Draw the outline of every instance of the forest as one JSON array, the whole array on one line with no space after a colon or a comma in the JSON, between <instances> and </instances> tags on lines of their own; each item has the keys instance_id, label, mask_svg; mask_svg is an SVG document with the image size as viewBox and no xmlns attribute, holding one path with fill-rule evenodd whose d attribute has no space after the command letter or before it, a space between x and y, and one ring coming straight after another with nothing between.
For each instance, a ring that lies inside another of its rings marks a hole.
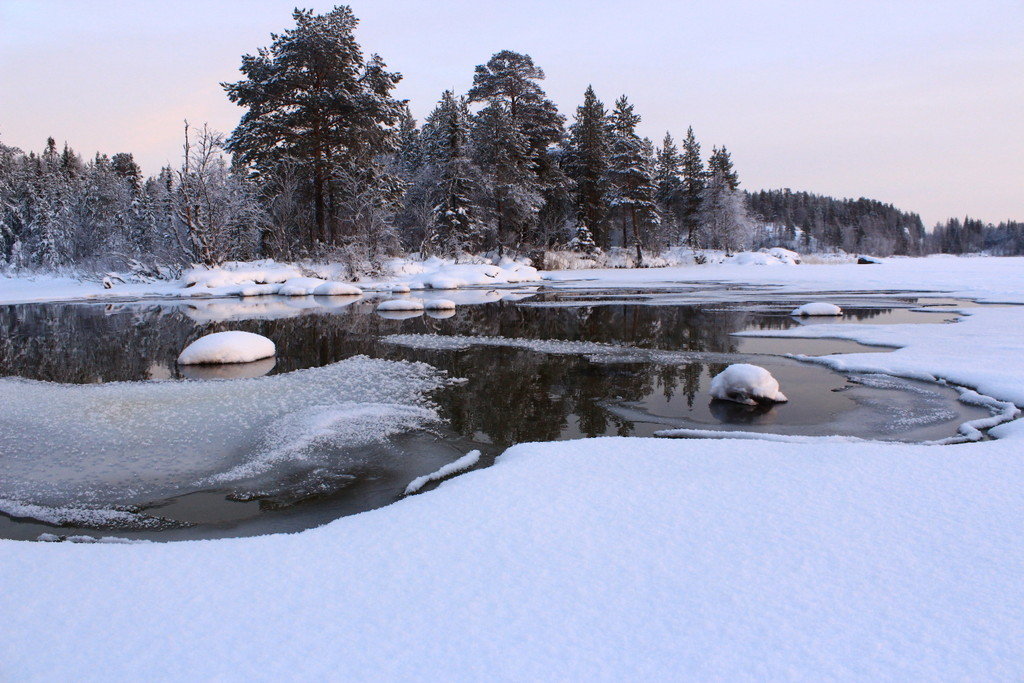
<instances>
[{"instance_id":1,"label":"forest","mask_svg":"<svg viewBox=\"0 0 1024 683\"><path fill-rule=\"evenodd\" d=\"M503 49L474 70L472 86L466 93L445 92L421 125L392 93L401 79L377 53L367 56L354 37L358 21L348 6L322 14L296 9L292 27L272 37L271 44L241 58L240 81L222 84L227 97L244 111L230 135L184 122L181 163L146 178L129 151L87 158L51 137L37 153L0 144L0 266L10 269L132 269L155 273L193 263L212 264L263 257L328 259L345 264L353 275L373 272L386 256L414 253L458 258L464 254L531 255L554 249L589 253L627 249L635 265L671 246L724 251L782 245L796 250L900 254L989 252L1004 255L1024 253L1021 223L984 224L974 219L951 220L927 234L919 216L870 199L838 199L789 190L743 191L729 151L723 144L706 154L689 126L678 143L670 132L656 144L636 131L641 118L625 94L609 106L589 87L569 121L543 91L544 71L529 55Z\"/></svg>"}]
</instances>

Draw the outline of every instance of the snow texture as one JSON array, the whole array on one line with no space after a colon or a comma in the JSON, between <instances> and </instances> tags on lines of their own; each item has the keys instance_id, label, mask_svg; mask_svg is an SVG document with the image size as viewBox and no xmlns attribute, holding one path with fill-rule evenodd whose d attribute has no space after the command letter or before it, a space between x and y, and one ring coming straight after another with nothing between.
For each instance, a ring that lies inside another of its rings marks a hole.
<instances>
[{"instance_id":1,"label":"snow texture","mask_svg":"<svg viewBox=\"0 0 1024 683\"><path fill-rule=\"evenodd\" d=\"M751 405L763 402L779 403L788 401L787 397L779 390L779 384L769 371L759 366L742 363L731 365L713 378L710 385L710 392L713 398Z\"/></svg>"},{"instance_id":2,"label":"snow texture","mask_svg":"<svg viewBox=\"0 0 1024 683\"><path fill-rule=\"evenodd\" d=\"M423 300L416 298L397 298L384 301L377 305L377 311L417 312L423 311L425 307Z\"/></svg>"},{"instance_id":3,"label":"snow texture","mask_svg":"<svg viewBox=\"0 0 1024 683\"><path fill-rule=\"evenodd\" d=\"M790 315L797 316L839 316L843 314L842 309L838 306L830 303L820 302L811 302L799 306L792 311Z\"/></svg>"},{"instance_id":4,"label":"snow texture","mask_svg":"<svg viewBox=\"0 0 1024 683\"><path fill-rule=\"evenodd\" d=\"M426 310L441 311L456 310L456 303L449 299L426 299L423 304Z\"/></svg>"},{"instance_id":5,"label":"snow texture","mask_svg":"<svg viewBox=\"0 0 1024 683\"><path fill-rule=\"evenodd\" d=\"M479 461L481 454L479 450L473 450L454 461L443 466L434 472L418 477L408 484L404 492L407 496L419 492L423 487L432 482L439 481L457 473L467 470L476 465Z\"/></svg>"},{"instance_id":6,"label":"snow texture","mask_svg":"<svg viewBox=\"0 0 1024 683\"><path fill-rule=\"evenodd\" d=\"M190 343L179 355L177 361L181 365L237 363L246 363L271 357L276 354L276 348L273 341L261 335L243 331L225 331L206 335Z\"/></svg>"}]
</instances>

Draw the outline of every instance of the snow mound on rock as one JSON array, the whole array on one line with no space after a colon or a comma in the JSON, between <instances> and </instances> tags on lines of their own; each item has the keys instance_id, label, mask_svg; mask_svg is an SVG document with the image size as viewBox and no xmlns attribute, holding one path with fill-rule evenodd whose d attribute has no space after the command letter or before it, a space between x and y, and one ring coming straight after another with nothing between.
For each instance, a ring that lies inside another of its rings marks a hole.
<instances>
[{"instance_id":1,"label":"snow mound on rock","mask_svg":"<svg viewBox=\"0 0 1024 683\"><path fill-rule=\"evenodd\" d=\"M710 392L713 398L751 405L763 402L788 402L787 398L779 389L779 382L764 368L749 364L732 364L711 380Z\"/></svg>"},{"instance_id":2,"label":"snow mound on rock","mask_svg":"<svg viewBox=\"0 0 1024 683\"><path fill-rule=\"evenodd\" d=\"M196 340L187 346L178 357L177 362L182 365L201 364L246 363L274 356L276 349L274 342L263 336L245 331L225 331L207 335Z\"/></svg>"},{"instance_id":3,"label":"snow mound on rock","mask_svg":"<svg viewBox=\"0 0 1024 683\"><path fill-rule=\"evenodd\" d=\"M377 307L378 311L424 311L424 303L418 299L408 298L406 299L392 299L381 302Z\"/></svg>"},{"instance_id":4,"label":"snow mound on rock","mask_svg":"<svg viewBox=\"0 0 1024 683\"><path fill-rule=\"evenodd\" d=\"M319 278L303 277L297 277L285 281L280 287L277 293L283 296L306 296L314 294L317 289L327 284L325 280Z\"/></svg>"},{"instance_id":5,"label":"snow mound on rock","mask_svg":"<svg viewBox=\"0 0 1024 683\"><path fill-rule=\"evenodd\" d=\"M185 287L219 288L233 285L256 284L275 284L284 282L292 278L301 277L302 273L294 266L277 263L272 258L249 262L226 262L220 266L211 268L198 266L184 272L181 279Z\"/></svg>"},{"instance_id":6,"label":"snow mound on rock","mask_svg":"<svg viewBox=\"0 0 1024 683\"><path fill-rule=\"evenodd\" d=\"M447 299L431 299L424 302L423 306L426 310L439 311L451 311L456 309L456 304L454 301Z\"/></svg>"},{"instance_id":7,"label":"snow mound on rock","mask_svg":"<svg viewBox=\"0 0 1024 683\"><path fill-rule=\"evenodd\" d=\"M810 302L802 305L794 309L790 314L794 316L839 316L843 314L842 309L838 306L830 303L820 302Z\"/></svg>"},{"instance_id":8,"label":"snow mound on rock","mask_svg":"<svg viewBox=\"0 0 1024 683\"><path fill-rule=\"evenodd\" d=\"M346 283L331 281L327 281L315 288L312 294L324 296L355 296L363 294L363 290L358 287Z\"/></svg>"}]
</instances>

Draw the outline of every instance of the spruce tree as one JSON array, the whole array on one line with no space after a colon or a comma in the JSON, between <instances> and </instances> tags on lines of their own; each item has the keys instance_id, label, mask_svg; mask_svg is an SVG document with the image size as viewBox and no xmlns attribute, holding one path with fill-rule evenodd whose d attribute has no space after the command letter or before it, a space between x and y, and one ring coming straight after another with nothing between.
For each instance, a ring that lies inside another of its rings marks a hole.
<instances>
[{"instance_id":1,"label":"spruce tree","mask_svg":"<svg viewBox=\"0 0 1024 683\"><path fill-rule=\"evenodd\" d=\"M452 91L445 91L438 105L428 118L422 132L422 160L436 169L436 183L430 194L433 203L432 218L424 243L423 251L453 256L458 255L479 245L485 228L475 198L479 192L479 171L470 159L470 141L469 112L465 101L456 97Z\"/></svg>"},{"instance_id":2,"label":"spruce tree","mask_svg":"<svg viewBox=\"0 0 1024 683\"><path fill-rule=\"evenodd\" d=\"M642 265L642 247L650 238L650 232L659 224L651 159L653 148L636 134L635 129L640 119L624 94L617 101L612 117L611 151L607 173L611 189L611 205L618 216L622 231L623 247L632 244L636 251L637 265Z\"/></svg>"},{"instance_id":3,"label":"spruce tree","mask_svg":"<svg viewBox=\"0 0 1024 683\"><path fill-rule=\"evenodd\" d=\"M568 175L575 182L575 205L577 222L589 228L598 244L606 248L611 245L607 222L610 209L609 204L607 174L610 149L610 123L604 105L597 97L592 87L588 86L584 96L584 103L576 109L575 121L570 127L565 164Z\"/></svg>"},{"instance_id":4,"label":"spruce tree","mask_svg":"<svg viewBox=\"0 0 1024 683\"><path fill-rule=\"evenodd\" d=\"M709 177L719 174L731 190L736 190L739 185L738 175L733 166L730 154L724 146L720 148L715 147L709 160L707 173Z\"/></svg>"},{"instance_id":5,"label":"spruce tree","mask_svg":"<svg viewBox=\"0 0 1024 683\"><path fill-rule=\"evenodd\" d=\"M683 144L682 165L683 196L682 201L682 221L687 243L693 249L696 245L696 240L700 225L699 215L701 207L701 201L706 179L706 174L700 145L695 138L692 127L689 127Z\"/></svg>"},{"instance_id":6,"label":"spruce tree","mask_svg":"<svg viewBox=\"0 0 1024 683\"><path fill-rule=\"evenodd\" d=\"M655 180L657 188L656 195L664 223L668 229L668 236L674 243L679 241L683 227L685 200L684 186L682 176L683 159L670 133L666 132L662 145L657 152Z\"/></svg>"}]
</instances>

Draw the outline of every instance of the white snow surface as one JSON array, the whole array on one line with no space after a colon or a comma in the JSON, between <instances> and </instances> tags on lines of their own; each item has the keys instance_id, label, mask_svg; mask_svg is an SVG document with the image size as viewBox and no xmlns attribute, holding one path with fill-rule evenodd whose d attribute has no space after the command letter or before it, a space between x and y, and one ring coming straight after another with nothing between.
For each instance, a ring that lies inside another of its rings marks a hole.
<instances>
[{"instance_id":1,"label":"white snow surface","mask_svg":"<svg viewBox=\"0 0 1024 683\"><path fill-rule=\"evenodd\" d=\"M424 311L424 304L423 300L416 298L397 298L384 301L377 305L376 311Z\"/></svg>"},{"instance_id":2,"label":"white snow surface","mask_svg":"<svg viewBox=\"0 0 1024 683\"><path fill-rule=\"evenodd\" d=\"M790 314L794 316L839 316L843 313L841 308L834 304L822 302L810 302L796 307Z\"/></svg>"},{"instance_id":3,"label":"white snow surface","mask_svg":"<svg viewBox=\"0 0 1024 683\"><path fill-rule=\"evenodd\" d=\"M426 310L456 310L456 303L449 299L442 299L439 298L435 299L426 299L423 304Z\"/></svg>"},{"instance_id":4,"label":"white snow surface","mask_svg":"<svg viewBox=\"0 0 1024 683\"><path fill-rule=\"evenodd\" d=\"M206 335L190 343L178 356L177 362L182 365L232 363L247 363L276 355L276 348L274 342L268 338L258 334L242 331L223 331Z\"/></svg>"},{"instance_id":5,"label":"white snow surface","mask_svg":"<svg viewBox=\"0 0 1024 683\"><path fill-rule=\"evenodd\" d=\"M710 393L713 398L751 405L755 405L760 402L788 402L787 398L780 390L778 381L763 367L745 363L731 364L711 380Z\"/></svg>"},{"instance_id":6,"label":"white snow surface","mask_svg":"<svg viewBox=\"0 0 1024 683\"><path fill-rule=\"evenodd\" d=\"M993 427L994 440L946 447L872 442L609 438L514 446L491 467L455 477L432 491L298 534L204 542L128 544L0 542L0 675L19 680L322 678L364 680L666 679L1016 680L1024 676L1024 419ZM809 325L772 335L830 337L901 347L890 353L851 354L820 359L840 369L949 380L1001 401L1024 405L1024 307L975 307L960 322L910 325ZM889 259L879 265L806 265L784 268L707 267L584 272L604 286L631 288L686 281L743 281L785 292L927 290L997 302L1024 302L1024 259ZM68 387L0 379L0 439L37 422L43 435L46 414L60 414L89 425L93 439L118 428L141 398L122 395L123 386ZM291 401L268 379L189 384L220 392L233 387L259 407ZM166 418L166 431L190 425L176 410L202 415L220 400L173 397L153 382L164 403L151 411ZM55 283L12 290L0 282L0 296L36 297L83 291ZM342 376L370 388L387 375L349 367ZM569 272L545 274L565 287L595 285ZM131 476L116 462L102 470L108 476ZM81 453L99 458L103 451L90 442Z\"/></svg>"}]
</instances>

